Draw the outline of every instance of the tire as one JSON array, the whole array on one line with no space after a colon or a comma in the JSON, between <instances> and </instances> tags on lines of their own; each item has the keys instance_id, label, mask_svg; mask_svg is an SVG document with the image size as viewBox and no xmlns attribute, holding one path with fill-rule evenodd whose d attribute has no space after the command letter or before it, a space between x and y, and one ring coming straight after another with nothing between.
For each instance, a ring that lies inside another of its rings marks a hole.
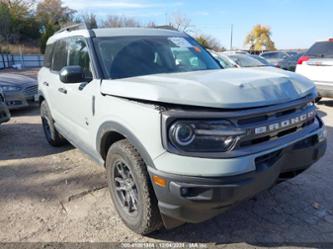
<instances>
[{"instance_id":1,"label":"tire","mask_svg":"<svg viewBox=\"0 0 333 249\"><path fill-rule=\"evenodd\" d=\"M144 161L134 147L125 139L115 143L109 148L106 160L106 168L109 190L115 207L119 215L128 228L139 234L146 235L158 230L162 227L162 222L153 188Z\"/></svg>"},{"instance_id":2,"label":"tire","mask_svg":"<svg viewBox=\"0 0 333 249\"><path fill-rule=\"evenodd\" d=\"M67 141L59 134L54 125L54 121L51 115L47 102L44 99L41 104L40 110L41 114L42 124L44 132L47 142L51 145L55 147L59 147L65 144L66 144Z\"/></svg>"}]
</instances>

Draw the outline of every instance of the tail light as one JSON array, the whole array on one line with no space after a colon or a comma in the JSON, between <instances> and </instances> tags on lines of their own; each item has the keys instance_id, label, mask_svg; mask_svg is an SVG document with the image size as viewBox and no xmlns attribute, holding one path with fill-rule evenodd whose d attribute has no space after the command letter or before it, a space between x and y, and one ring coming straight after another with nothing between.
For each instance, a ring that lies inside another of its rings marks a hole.
<instances>
[{"instance_id":1,"label":"tail light","mask_svg":"<svg viewBox=\"0 0 333 249\"><path fill-rule=\"evenodd\" d=\"M330 37L329 42L333 42L333 38L331 38Z\"/></svg>"},{"instance_id":2,"label":"tail light","mask_svg":"<svg viewBox=\"0 0 333 249\"><path fill-rule=\"evenodd\" d=\"M297 64L300 65L304 63L302 62L305 62L309 60L310 58L307 56L301 56L298 60Z\"/></svg>"}]
</instances>

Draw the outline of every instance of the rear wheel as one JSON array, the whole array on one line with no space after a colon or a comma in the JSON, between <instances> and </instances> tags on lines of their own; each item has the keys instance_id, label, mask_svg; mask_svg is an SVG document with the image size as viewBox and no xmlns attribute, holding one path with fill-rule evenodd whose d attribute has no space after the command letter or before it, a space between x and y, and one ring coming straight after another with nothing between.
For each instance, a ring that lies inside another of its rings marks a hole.
<instances>
[{"instance_id":1,"label":"rear wheel","mask_svg":"<svg viewBox=\"0 0 333 249\"><path fill-rule=\"evenodd\" d=\"M59 134L54 125L54 122L49 109L47 102L44 100L41 104L40 111L41 109L41 114L42 124L45 136L49 144L53 146L58 147L64 145L67 141Z\"/></svg>"},{"instance_id":2,"label":"rear wheel","mask_svg":"<svg viewBox=\"0 0 333 249\"><path fill-rule=\"evenodd\" d=\"M157 202L144 161L134 147L125 139L115 143L111 147L108 152L106 162L106 167L109 189L114 204L119 215L125 224L133 231L140 234L149 234L161 228L162 224Z\"/></svg>"}]
</instances>

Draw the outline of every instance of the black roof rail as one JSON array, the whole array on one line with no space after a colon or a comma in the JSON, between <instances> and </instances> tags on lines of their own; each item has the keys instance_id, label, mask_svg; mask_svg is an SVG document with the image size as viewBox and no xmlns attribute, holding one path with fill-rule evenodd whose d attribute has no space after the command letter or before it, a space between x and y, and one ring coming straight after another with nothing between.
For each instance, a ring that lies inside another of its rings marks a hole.
<instances>
[{"instance_id":1,"label":"black roof rail","mask_svg":"<svg viewBox=\"0 0 333 249\"><path fill-rule=\"evenodd\" d=\"M164 29L174 31L179 31L177 29L170 25L161 25L159 26L155 26L152 28L160 29Z\"/></svg>"},{"instance_id":2,"label":"black roof rail","mask_svg":"<svg viewBox=\"0 0 333 249\"><path fill-rule=\"evenodd\" d=\"M85 23L78 23L80 24L75 24L67 26L63 28L62 28L56 32L55 32L56 34L67 31L68 32L76 30L86 29L87 31L88 29Z\"/></svg>"}]
</instances>

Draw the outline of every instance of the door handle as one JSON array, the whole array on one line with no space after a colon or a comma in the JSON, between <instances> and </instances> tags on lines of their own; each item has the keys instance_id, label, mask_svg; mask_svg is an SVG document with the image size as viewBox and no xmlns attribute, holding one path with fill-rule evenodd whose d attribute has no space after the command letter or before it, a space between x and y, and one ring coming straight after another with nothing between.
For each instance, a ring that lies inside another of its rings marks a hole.
<instances>
[{"instance_id":1,"label":"door handle","mask_svg":"<svg viewBox=\"0 0 333 249\"><path fill-rule=\"evenodd\" d=\"M58 88L58 91L64 94L67 94L67 90L63 88Z\"/></svg>"},{"instance_id":2,"label":"door handle","mask_svg":"<svg viewBox=\"0 0 333 249\"><path fill-rule=\"evenodd\" d=\"M43 85L48 86L49 86L49 83L47 82L43 82Z\"/></svg>"}]
</instances>

